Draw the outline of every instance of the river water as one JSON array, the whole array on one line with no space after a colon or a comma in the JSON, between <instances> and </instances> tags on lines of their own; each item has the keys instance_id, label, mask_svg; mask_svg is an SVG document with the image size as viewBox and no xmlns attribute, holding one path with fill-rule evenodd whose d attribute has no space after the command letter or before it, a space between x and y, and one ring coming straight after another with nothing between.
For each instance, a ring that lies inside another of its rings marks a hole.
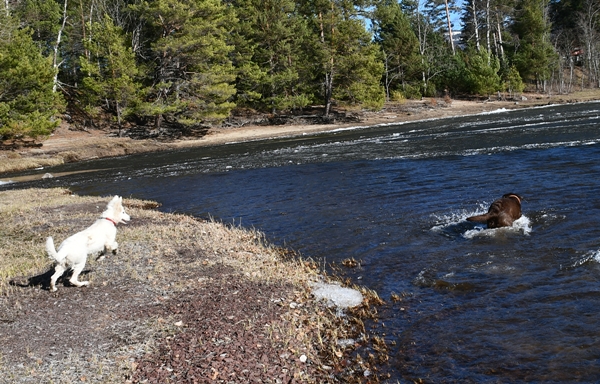
<instances>
[{"instance_id":1,"label":"river water","mask_svg":"<svg viewBox=\"0 0 600 384\"><path fill-rule=\"evenodd\" d=\"M342 271L355 282L373 289L388 303L381 308L381 321L371 326L391 343L389 368L393 382L407 383L419 378L431 383L465 383L600 382L600 226L600 103L581 103L376 127L341 130L323 134L128 157L73 164L28 173L51 173L61 176L36 182L16 183L8 186L66 186L79 194L120 195L157 200L163 210L213 218L263 231L271 241L300 251L303 255L329 263L354 258L361 266ZM510 191L524 196L523 216L513 227L491 230L464 220L469 215L485 212L493 200ZM403 299L396 302L390 299L394 293Z\"/></svg>"}]
</instances>

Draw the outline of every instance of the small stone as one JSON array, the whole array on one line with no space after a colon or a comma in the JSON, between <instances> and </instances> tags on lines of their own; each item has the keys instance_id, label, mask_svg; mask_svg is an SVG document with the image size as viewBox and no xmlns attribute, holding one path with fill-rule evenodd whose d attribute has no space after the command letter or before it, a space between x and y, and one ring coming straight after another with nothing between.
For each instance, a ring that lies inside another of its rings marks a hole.
<instances>
[{"instance_id":1,"label":"small stone","mask_svg":"<svg viewBox=\"0 0 600 384\"><path fill-rule=\"evenodd\" d=\"M307 356L303 354L304 355L301 355L299 359L301 361L299 362L306 363L307 359Z\"/></svg>"}]
</instances>

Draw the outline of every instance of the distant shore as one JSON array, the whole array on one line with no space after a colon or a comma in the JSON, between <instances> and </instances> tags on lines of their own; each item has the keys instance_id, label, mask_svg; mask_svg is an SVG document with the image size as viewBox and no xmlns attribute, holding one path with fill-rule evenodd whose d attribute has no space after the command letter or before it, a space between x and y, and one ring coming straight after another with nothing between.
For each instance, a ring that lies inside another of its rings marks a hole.
<instances>
[{"instance_id":1,"label":"distant shore","mask_svg":"<svg viewBox=\"0 0 600 384\"><path fill-rule=\"evenodd\" d=\"M68 124L62 124L39 148L22 148L14 150L0 150L0 175L29 169L43 168L70 162L142 153L227 144L227 143L269 139L282 137L315 134L344 128L373 126L456 116L465 116L505 109L514 109L548 105L600 100L600 89L591 89L564 95L525 94L518 101L493 99L481 101L447 100L433 98L418 100L408 100L398 103L387 103L383 110L375 112L365 111L355 111L359 121L353 122L322 124L250 125L238 127L220 127L212 128L201 138L187 137L169 141L159 141L152 139L135 140L127 137L115 137L114 132L91 129L83 131L74 129ZM0 180L7 180L0 176Z\"/></svg>"}]
</instances>

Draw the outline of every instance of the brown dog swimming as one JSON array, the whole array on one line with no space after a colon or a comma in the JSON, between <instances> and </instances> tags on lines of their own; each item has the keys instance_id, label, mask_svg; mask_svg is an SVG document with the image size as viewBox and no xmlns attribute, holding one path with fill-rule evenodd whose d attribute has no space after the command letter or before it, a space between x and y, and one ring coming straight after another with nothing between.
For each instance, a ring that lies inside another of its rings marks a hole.
<instances>
[{"instance_id":1,"label":"brown dog swimming","mask_svg":"<svg viewBox=\"0 0 600 384\"><path fill-rule=\"evenodd\" d=\"M513 222L521 217L521 203L522 197L513 193L508 193L492 203L487 214L469 217L465 220L475 222L486 223L488 228L496 228L510 226L514 223Z\"/></svg>"}]
</instances>

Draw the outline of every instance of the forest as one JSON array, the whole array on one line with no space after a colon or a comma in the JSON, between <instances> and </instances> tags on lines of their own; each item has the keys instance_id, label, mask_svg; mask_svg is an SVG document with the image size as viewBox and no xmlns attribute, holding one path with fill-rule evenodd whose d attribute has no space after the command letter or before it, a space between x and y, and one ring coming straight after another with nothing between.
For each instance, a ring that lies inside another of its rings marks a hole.
<instances>
[{"instance_id":1,"label":"forest","mask_svg":"<svg viewBox=\"0 0 600 384\"><path fill-rule=\"evenodd\" d=\"M242 0L4 0L0 8L0 139L41 138L50 134L65 117L91 126L101 121L120 131L128 123L154 130L194 129L222 124L235 110L251 113L299 113L319 104L326 119L336 107L380 110L385 102L428 97L495 96L514 97L527 89L543 92L568 93L575 87L600 87L600 0L440 0Z\"/></svg>"}]
</instances>

